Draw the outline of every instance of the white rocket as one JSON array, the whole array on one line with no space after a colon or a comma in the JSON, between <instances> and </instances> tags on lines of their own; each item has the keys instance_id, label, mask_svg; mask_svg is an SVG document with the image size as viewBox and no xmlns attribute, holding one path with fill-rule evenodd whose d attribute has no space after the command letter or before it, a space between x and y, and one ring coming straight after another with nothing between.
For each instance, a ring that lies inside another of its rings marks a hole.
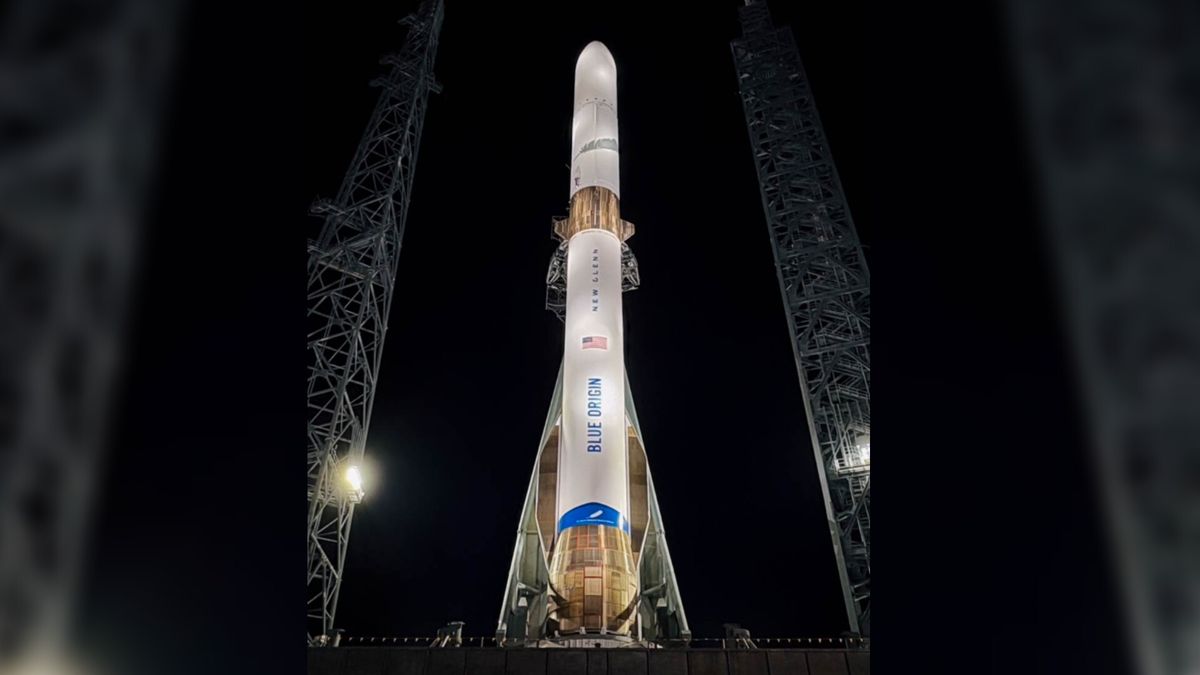
<instances>
[{"instance_id":1,"label":"white rocket","mask_svg":"<svg viewBox=\"0 0 1200 675\"><path fill-rule=\"evenodd\" d=\"M563 629L584 628L626 633L636 613L637 582L630 542L630 510L623 346L622 279L622 241L632 233L632 226L620 219L616 65L605 45L593 41L582 51L576 64L572 140L570 216L558 233L567 241L566 298L561 430L556 497L556 535L551 567L551 582L559 599L556 618Z\"/></svg>"},{"instance_id":2,"label":"white rocket","mask_svg":"<svg viewBox=\"0 0 1200 675\"><path fill-rule=\"evenodd\" d=\"M568 238L567 261L562 436L558 498L558 531L583 521L628 529L628 494L625 449L624 377L621 282L621 241L617 233L598 227L579 228ZM595 187L619 196L615 62L606 47L594 41L583 50L576 67L572 141L571 196L586 199ZM599 508L604 515L592 517Z\"/></svg>"}]
</instances>

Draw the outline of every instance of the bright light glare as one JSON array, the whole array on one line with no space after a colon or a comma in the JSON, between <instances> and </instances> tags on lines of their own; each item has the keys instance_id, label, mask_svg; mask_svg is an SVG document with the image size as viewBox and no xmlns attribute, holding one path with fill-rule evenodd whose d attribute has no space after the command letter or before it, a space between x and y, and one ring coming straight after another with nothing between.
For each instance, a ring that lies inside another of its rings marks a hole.
<instances>
[{"instance_id":1,"label":"bright light glare","mask_svg":"<svg viewBox=\"0 0 1200 675\"><path fill-rule=\"evenodd\" d=\"M860 455L861 460L865 465L870 463L870 435L861 435L856 440L856 445Z\"/></svg>"},{"instance_id":2,"label":"bright light glare","mask_svg":"<svg viewBox=\"0 0 1200 675\"><path fill-rule=\"evenodd\" d=\"M345 477L347 482L355 493L361 497L363 491L362 486L363 484L361 472L357 465L351 465L346 469Z\"/></svg>"},{"instance_id":3,"label":"bright light glare","mask_svg":"<svg viewBox=\"0 0 1200 675\"><path fill-rule=\"evenodd\" d=\"M4 672L10 675L82 675L86 672L75 664L70 662L61 655L54 655L47 653L38 653L18 661L14 664L0 660L0 672ZM7 670L6 666L13 666L13 670Z\"/></svg>"}]
</instances>

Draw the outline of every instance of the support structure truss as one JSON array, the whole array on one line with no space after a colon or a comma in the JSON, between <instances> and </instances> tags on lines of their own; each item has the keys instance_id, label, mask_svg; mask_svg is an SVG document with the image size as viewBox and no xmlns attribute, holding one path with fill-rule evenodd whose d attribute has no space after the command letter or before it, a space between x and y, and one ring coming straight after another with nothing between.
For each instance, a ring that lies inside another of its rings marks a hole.
<instances>
[{"instance_id":1,"label":"support structure truss","mask_svg":"<svg viewBox=\"0 0 1200 675\"><path fill-rule=\"evenodd\" d=\"M774 27L765 2L757 1L739 9L743 38L731 42L737 77L801 385L851 631L869 634L870 604L870 407L869 272L792 33L787 27Z\"/></svg>"},{"instance_id":2,"label":"support structure truss","mask_svg":"<svg viewBox=\"0 0 1200 675\"><path fill-rule=\"evenodd\" d=\"M1200 164L1196 160L1200 91L1194 86L1200 67L1200 43L1194 38L1200 15L1195 5L1117 0L1011 0L1005 4L1010 22L1012 53L1021 88L1050 250L1056 257L1063 310L1074 349L1082 404L1094 451L1102 497L1135 669L1145 675L1181 675L1200 672L1200 511L1197 440L1200 436L1200 324L1195 314L1200 291L1195 262L1200 255Z\"/></svg>"},{"instance_id":3,"label":"support structure truss","mask_svg":"<svg viewBox=\"0 0 1200 675\"><path fill-rule=\"evenodd\" d=\"M123 0L85 5L57 0L16 0L0 8L0 135L0 334L0 529L0 672L24 672L24 668L57 670L44 660L66 659L98 479L102 469L114 393L122 373L124 339L147 199L153 184L158 137L175 55L182 0Z\"/></svg>"},{"instance_id":4,"label":"support structure truss","mask_svg":"<svg viewBox=\"0 0 1200 675\"><path fill-rule=\"evenodd\" d=\"M308 488L307 569L309 641L321 641L332 632L355 503L360 494L345 484L345 470L361 460L368 429L420 140L429 92L439 89L432 75L443 11L442 0L425 0L417 13L402 20L409 30L403 50L380 60L392 70L371 83L381 88L380 97L336 198L315 203L312 212L325 218L318 240L309 244L308 285Z\"/></svg>"},{"instance_id":5,"label":"support structure truss","mask_svg":"<svg viewBox=\"0 0 1200 675\"><path fill-rule=\"evenodd\" d=\"M546 298L545 307L561 321L565 321L566 299L566 282L567 242L563 240L553 254L547 271L546 282ZM621 245L622 255L622 292L628 292L637 289L640 285L640 273L636 257L627 243L623 241ZM557 218L552 220L552 229L557 229L567 218Z\"/></svg>"}]
</instances>

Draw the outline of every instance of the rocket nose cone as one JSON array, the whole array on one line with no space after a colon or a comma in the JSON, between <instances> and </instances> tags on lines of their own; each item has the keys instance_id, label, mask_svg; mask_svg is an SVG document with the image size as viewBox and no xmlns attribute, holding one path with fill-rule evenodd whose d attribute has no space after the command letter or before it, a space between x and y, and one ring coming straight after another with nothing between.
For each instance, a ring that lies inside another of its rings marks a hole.
<instances>
[{"instance_id":1,"label":"rocket nose cone","mask_svg":"<svg viewBox=\"0 0 1200 675\"><path fill-rule=\"evenodd\" d=\"M614 108L616 107L616 66L614 58L605 45L598 41L593 41L582 50L577 61L575 72L575 107L577 111L585 102L600 100L606 102Z\"/></svg>"},{"instance_id":2,"label":"rocket nose cone","mask_svg":"<svg viewBox=\"0 0 1200 675\"><path fill-rule=\"evenodd\" d=\"M590 41L580 53L579 61L582 61L587 58L603 58L612 63L613 58L610 52L602 42L598 41Z\"/></svg>"}]
</instances>

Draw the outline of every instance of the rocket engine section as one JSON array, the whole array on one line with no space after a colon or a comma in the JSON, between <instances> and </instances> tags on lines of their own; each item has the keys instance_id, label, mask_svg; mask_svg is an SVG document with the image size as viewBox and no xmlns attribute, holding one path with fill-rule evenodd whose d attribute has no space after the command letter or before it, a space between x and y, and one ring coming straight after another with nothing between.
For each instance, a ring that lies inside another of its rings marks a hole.
<instances>
[{"instance_id":1,"label":"rocket engine section","mask_svg":"<svg viewBox=\"0 0 1200 675\"><path fill-rule=\"evenodd\" d=\"M567 243L565 332L555 537L550 562L550 617L562 633L587 630L628 636L638 612L638 575L631 543L623 346L622 277L622 242L633 230L619 216L619 171L615 60L604 45L593 41L583 50L576 64L573 124L570 215L558 233Z\"/></svg>"}]
</instances>

